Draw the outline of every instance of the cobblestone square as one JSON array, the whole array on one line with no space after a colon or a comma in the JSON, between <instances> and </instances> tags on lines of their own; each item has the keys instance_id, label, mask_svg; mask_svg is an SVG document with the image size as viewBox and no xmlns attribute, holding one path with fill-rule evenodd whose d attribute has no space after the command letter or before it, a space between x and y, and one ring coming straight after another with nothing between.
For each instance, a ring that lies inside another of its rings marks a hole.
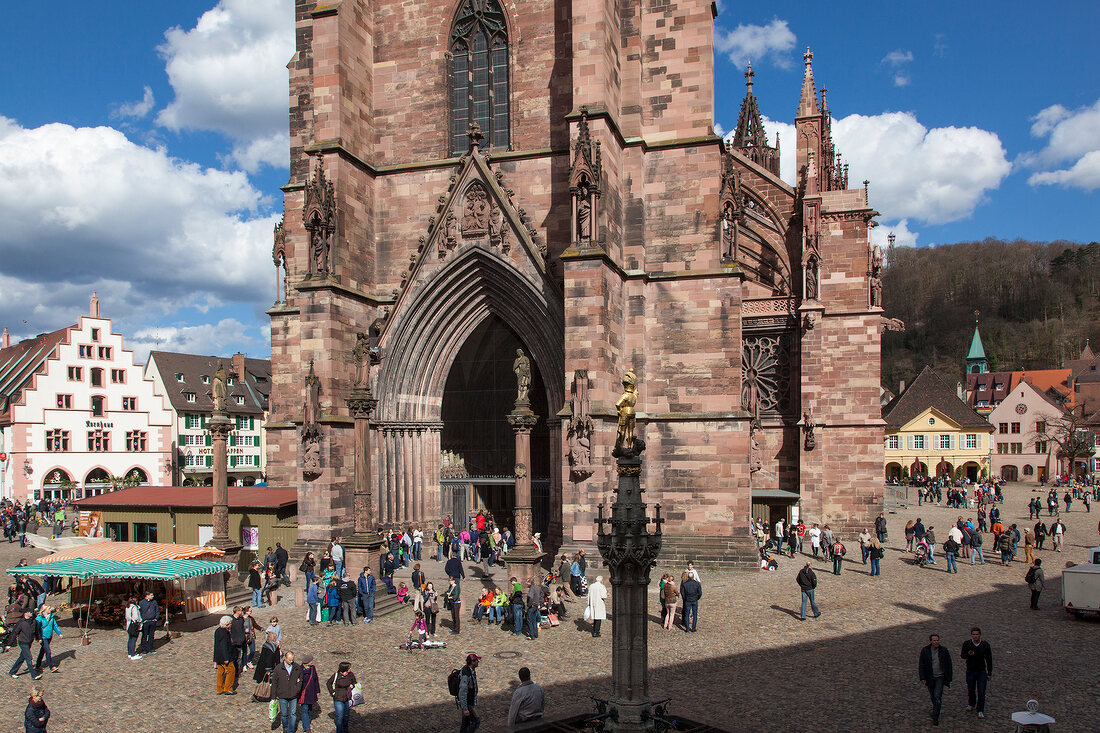
<instances>
[{"instance_id":1,"label":"cobblestone square","mask_svg":"<svg viewBox=\"0 0 1100 733\"><path fill-rule=\"evenodd\" d=\"M941 730L1011 730L1009 716L1032 697L1057 721L1054 731L1096 731L1100 715L1096 670L1100 660L1100 620L1073 618L1060 609L1060 574L1066 561L1083 561L1086 548L1098 544L1097 515L1080 511L1061 515L1068 531L1064 552L1042 551L1048 582L1037 612L1029 612L1024 563L973 565L960 559L958 575L944 573L944 562L921 569L904 553L904 522L918 516L936 527L940 543L959 511L928 504L890 515L888 547L880 579L869 577L854 537L842 537L849 551L842 576L833 576L824 561L815 561L821 619L799 622L795 574L805 560L779 558L779 571L767 573L702 572L703 593L698 634L663 630L658 623L656 580L666 568L654 569L650 639L651 697L673 699L672 711L734 731L888 731L929 727L927 694L917 681L917 654L931 632L939 633L955 661L955 682L945 693ZM472 650L484 657L480 669L482 730L503 730L517 668L527 665L546 690L548 717L591 709L590 696L605 696L609 688L612 619L595 640L580 621L583 604L569 604L570 618L532 641L468 620L478 583L508 580L499 567L486 581L471 563L464 586L465 614L460 637L440 631L449 648L409 654L394 648L405 639L412 612L406 608L367 625L310 627L290 592L272 609L281 617L284 650L314 654L323 679L346 659L364 685L367 702L351 712L351 731L456 731L459 716L446 691L446 676ZM268 731L267 706L250 701L251 677L247 674L236 697L216 697L212 656L213 620L167 644L159 632L157 653L135 662L126 658L124 631L93 629L91 645L82 646L70 616L61 626L65 637L53 646L61 672L43 677L54 731ZM973 624L981 627L994 652L994 668L984 722L966 711L966 690L959 650ZM31 681L25 673L17 681L5 676L0 731L19 731ZM1028 487L1008 486L1001 521L1027 525ZM40 552L0 543L0 556L9 568L21 557L35 558ZM322 701L323 716L313 730L332 731L332 706ZM441 565L424 560L430 579L443 577ZM265 608L257 616L264 623L273 611ZM2 656L11 665L15 651Z\"/></svg>"}]
</instances>

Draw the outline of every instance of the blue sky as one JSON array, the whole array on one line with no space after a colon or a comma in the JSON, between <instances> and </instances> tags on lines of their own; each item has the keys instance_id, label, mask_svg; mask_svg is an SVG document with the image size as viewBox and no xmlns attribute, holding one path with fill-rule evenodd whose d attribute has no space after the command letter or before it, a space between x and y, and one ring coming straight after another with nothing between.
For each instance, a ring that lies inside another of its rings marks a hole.
<instances>
[{"instance_id":1,"label":"blue sky","mask_svg":"<svg viewBox=\"0 0 1100 733\"><path fill-rule=\"evenodd\" d=\"M275 295L270 232L281 213L281 185L287 181L286 64L293 52L292 0L175 0L169 3L139 3L120 13L89 2L21 3L5 8L7 63L0 72L0 253L0 324L20 338L73 323L93 289L141 359L152 348L268 356L267 309ZM1100 85L1094 80L1100 51L1092 36L1100 25L1100 3L1051 3L1040 12L1021 2L859 3L788 3L766 8L723 1L716 27L716 124L728 132L736 123L749 58L755 72L755 89L771 137L780 132L786 150L803 74L802 52L811 45L816 85L828 87L837 146L850 163L851 185L870 179L871 202L882 214L876 237L895 231L901 244L921 246L992 237L1084 241L1098 238L1093 218L1100 179ZM784 152L784 176L790 178L793 154Z\"/></svg>"}]
</instances>

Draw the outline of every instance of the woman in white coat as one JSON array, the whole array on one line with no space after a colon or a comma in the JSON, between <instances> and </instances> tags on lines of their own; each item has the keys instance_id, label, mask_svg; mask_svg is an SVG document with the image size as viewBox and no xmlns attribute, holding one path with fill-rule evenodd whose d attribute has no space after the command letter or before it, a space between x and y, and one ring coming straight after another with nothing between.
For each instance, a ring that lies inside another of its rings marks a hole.
<instances>
[{"instance_id":1,"label":"woman in white coat","mask_svg":"<svg viewBox=\"0 0 1100 733\"><path fill-rule=\"evenodd\" d=\"M586 615L592 624L592 637L599 637L601 622L607 618L605 601L608 595L607 589L602 583L602 576L597 576L588 590L588 612Z\"/></svg>"}]
</instances>

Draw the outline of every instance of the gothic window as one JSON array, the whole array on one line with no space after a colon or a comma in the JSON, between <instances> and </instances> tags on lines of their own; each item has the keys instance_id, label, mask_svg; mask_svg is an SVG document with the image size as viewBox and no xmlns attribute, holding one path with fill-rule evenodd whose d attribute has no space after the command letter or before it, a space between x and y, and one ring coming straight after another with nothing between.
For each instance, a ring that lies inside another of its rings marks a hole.
<instances>
[{"instance_id":1,"label":"gothic window","mask_svg":"<svg viewBox=\"0 0 1100 733\"><path fill-rule=\"evenodd\" d=\"M465 0L461 5L452 28L450 43L451 110L452 114L451 149L452 154L464 154L469 146L468 130L471 122L477 122L491 147L507 149L509 144L509 70L507 26L505 16L498 0Z\"/></svg>"},{"instance_id":2,"label":"gothic window","mask_svg":"<svg viewBox=\"0 0 1100 733\"><path fill-rule=\"evenodd\" d=\"M787 412L790 408L791 374L790 339L787 335L748 337L743 340L742 384L742 404L745 409L757 415L766 412Z\"/></svg>"}]
</instances>

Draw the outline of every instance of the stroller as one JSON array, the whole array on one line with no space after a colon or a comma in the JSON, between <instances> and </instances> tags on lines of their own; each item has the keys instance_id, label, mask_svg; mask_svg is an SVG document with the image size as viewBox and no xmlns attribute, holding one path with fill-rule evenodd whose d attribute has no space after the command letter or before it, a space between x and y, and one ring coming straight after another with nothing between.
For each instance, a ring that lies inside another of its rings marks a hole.
<instances>
[{"instance_id":1,"label":"stroller","mask_svg":"<svg viewBox=\"0 0 1100 733\"><path fill-rule=\"evenodd\" d=\"M921 540L916 546L914 552L918 566L923 568L928 564L929 558L929 546L926 540Z\"/></svg>"}]
</instances>

